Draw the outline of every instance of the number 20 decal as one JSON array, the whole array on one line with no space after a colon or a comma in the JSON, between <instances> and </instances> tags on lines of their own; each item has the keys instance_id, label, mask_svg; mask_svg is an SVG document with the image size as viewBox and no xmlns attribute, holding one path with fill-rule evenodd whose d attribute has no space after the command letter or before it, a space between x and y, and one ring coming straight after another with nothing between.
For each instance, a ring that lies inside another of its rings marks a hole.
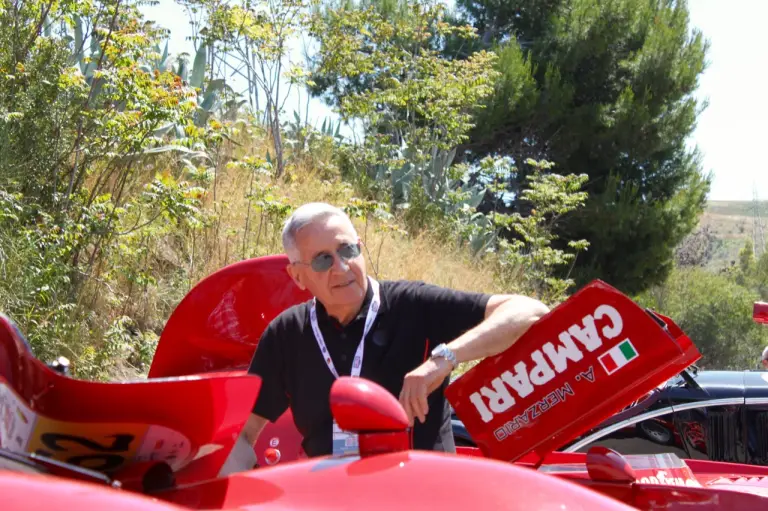
<instances>
[{"instance_id":1,"label":"number 20 decal","mask_svg":"<svg viewBox=\"0 0 768 511\"><path fill-rule=\"evenodd\" d=\"M119 454L129 451L131 443L136 437L131 434L122 434L108 435L115 440L109 445L103 445L87 438L69 434L51 433L43 433L40 440L50 451L63 452L69 451L66 446L67 442L78 444L92 451L99 452L104 454L79 455L69 457L65 461L71 464L97 471L108 471L113 470L125 462L125 457ZM53 453L39 448L36 454L52 457ZM90 462L101 461L101 465L94 466Z\"/></svg>"}]
</instances>

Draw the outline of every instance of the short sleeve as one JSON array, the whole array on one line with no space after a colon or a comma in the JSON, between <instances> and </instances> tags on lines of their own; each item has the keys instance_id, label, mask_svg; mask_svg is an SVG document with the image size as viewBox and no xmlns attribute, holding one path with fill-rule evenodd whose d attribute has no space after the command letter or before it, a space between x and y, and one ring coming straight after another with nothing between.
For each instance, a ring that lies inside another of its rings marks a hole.
<instances>
[{"instance_id":1,"label":"short sleeve","mask_svg":"<svg viewBox=\"0 0 768 511\"><path fill-rule=\"evenodd\" d=\"M484 320L486 307L491 295L486 293L469 292L451 289L421 282L415 282L413 291L423 313L431 346L452 341Z\"/></svg>"},{"instance_id":2,"label":"short sleeve","mask_svg":"<svg viewBox=\"0 0 768 511\"><path fill-rule=\"evenodd\" d=\"M285 385L285 367L280 344L281 340L277 326L277 322L273 321L263 332L249 366L248 373L260 376L262 380L262 384L252 411L255 414L274 422L285 412L289 405Z\"/></svg>"}]
</instances>

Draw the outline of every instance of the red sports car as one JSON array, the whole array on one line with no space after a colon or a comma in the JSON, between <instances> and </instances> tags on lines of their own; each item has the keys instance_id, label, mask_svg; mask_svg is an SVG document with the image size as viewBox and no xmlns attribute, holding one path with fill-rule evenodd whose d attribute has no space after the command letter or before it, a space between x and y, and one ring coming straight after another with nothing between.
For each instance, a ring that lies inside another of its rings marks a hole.
<instances>
[{"instance_id":1,"label":"red sports car","mask_svg":"<svg viewBox=\"0 0 768 511\"><path fill-rule=\"evenodd\" d=\"M546 510L599 509L768 509L768 467L681 459L673 454L622 456L602 446L581 454L553 451L652 390L700 357L695 347L671 319L642 309L618 291L599 281L588 285L539 321L509 350L482 362L448 386L447 397L479 446L449 454L412 451L405 413L393 395L363 378L339 378L329 396L333 414L342 429L359 434L359 453L350 456L301 459L300 438L288 414L266 429L255 447L260 467L222 478L218 475L259 393L260 379L244 372L264 327L283 308L306 298L285 275L283 257L267 257L237 263L215 273L190 292L168 321L147 380L103 383L76 380L38 361L10 319L0 316L0 509L11 511L36 509L133 510L246 509L255 511L279 509L383 509L404 508Z\"/></svg>"}]
</instances>

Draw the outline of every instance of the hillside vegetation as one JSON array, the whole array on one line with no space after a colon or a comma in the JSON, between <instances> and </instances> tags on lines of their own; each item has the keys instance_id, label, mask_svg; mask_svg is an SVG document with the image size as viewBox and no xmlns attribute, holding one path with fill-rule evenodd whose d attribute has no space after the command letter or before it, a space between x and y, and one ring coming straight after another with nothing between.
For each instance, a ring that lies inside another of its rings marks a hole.
<instances>
[{"instance_id":1,"label":"hillside vegetation","mask_svg":"<svg viewBox=\"0 0 768 511\"><path fill-rule=\"evenodd\" d=\"M712 244L695 229L710 182L683 142L694 124L696 104L692 97L706 47L700 34L689 34L684 2L561 0L548 2L550 12L529 1L514 1L518 21L494 28L482 24L497 7L495 2L459 2L456 13L439 3L412 0L228 2L180 0L193 22L195 55L174 55L163 31L140 15L141 2L110 0L0 2L0 309L21 327L39 358L70 357L77 377L99 379L144 375L167 316L196 282L217 269L242 259L280 252L281 224L297 205L319 199L344 207L359 227L369 268L377 277L418 279L462 289L530 294L554 306L590 278L599 278L681 320L682 327L696 333L707 364L728 367L749 366L765 337L748 319L747 303L763 292L764 261L745 256L730 271L719 274L705 270ZM323 97L342 118L312 126L306 110L285 111L288 86ZM290 47L297 34L305 34L317 44L304 66L290 62ZM356 123L362 130L356 139L340 137L340 122ZM233 72L245 80L246 90L233 89ZM541 45L520 45L533 33ZM594 87L603 75L611 86ZM580 11L578 23L567 13Z\"/></svg>"},{"instance_id":2,"label":"hillside vegetation","mask_svg":"<svg viewBox=\"0 0 768 511\"><path fill-rule=\"evenodd\" d=\"M676 320L704 354L701 365L706 368L758 369L762 350L768 343L765 327L752 321L752 309L755 301L768 299L768 255L763 251L756 256L753 243L754 226L753 222L755 207L752 202L710 201L696 229L677 247L674 269L663 284L652 286L636 298L640 303L665 312Z\"/></svg>"},{"instance_id":3,"label":"hillside vegetation","mask_svg":"<svg viewBox=\"0 0 768 511\"><path fill-rule=\"evenodd\" d=\"M753 239L755 211L755 203L751 201L708 201L706 209L700 218L700 227L711 232L716 241L711 260L707 263L709 268L716 270L738 262L739 252L743 247L746 241ZM759 212L763 220L764 228L768 235L768 202L759 202Z\"/></svg>"}]
</instances>

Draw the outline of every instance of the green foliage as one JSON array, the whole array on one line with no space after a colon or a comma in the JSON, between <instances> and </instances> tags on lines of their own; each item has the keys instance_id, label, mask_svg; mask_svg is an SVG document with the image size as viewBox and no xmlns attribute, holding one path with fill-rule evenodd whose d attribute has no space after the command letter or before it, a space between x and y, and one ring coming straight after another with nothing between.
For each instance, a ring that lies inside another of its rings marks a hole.
<instances>
[{"instance_id":1,"label":"green foliage","mask_svg":"<svg viewBox=\"0 0 768 511\"><path fill-rule=\"evenodd\" d=\"M452 27L442 20L442 4L432 6L413 3L410 17L393 21L386 20L373 9L362 10L350 9L328 10L326 17L314 17L311 33L321 41L315 73L337 77L335 93L339 100L339 111L345 120L353 118L364 119L368 130L385 123L388 131L398 133L405 145L414 146L416 140L425 140L418 145L428 148L433 145L447 151L464 139L466 131L473 127L470 109L491 92L495 54L480 51L462 62L443 59L425 43L432 37L459 32L470 35L466 28ZM364 75L371 88L360 90L344 88L348 80L361 79Z\"/></svg>"},{"instance_id":2,"label":"green foliage","mask_svg":"<svg viewBox=\"0 0 768 511\"><path fill-rule=\"evenodd\" d=\"M388 195L392 208L412 206L412 194L426 193L432 203L440 202L456 181L450 170L456 145L462 142L473 125L472 112L490 92L495 73L492 66L496 56L491 52L480 52L465 60L455 61L442 58L429 42L435 38L455 33L470 38L473 33L466 27L453 27L443 20L443 5L414 2L402 7L398 16L373 7L343 6L323 11L312 17L311 33L320 43L311 80L326 83L343 119L362 121L366 139L362 147L352 146L347 153L347 173L375 195Z\"/></svg>"},{"instance_id":3,"label":"green foliage","mask_svg":"<svg viewBox=\"0 0 768 511\"><path fill-rule=\"evenodd\" d=\"M81 315L75 314L75 305L70 298L71 278L70 270L62 261L62 255L67 255L73 242L86 228L82 225L77 226L69 224L63 229L49 214L24 206L22 194L10 194L0 191L0 311L19 324L28 334L29 340L37 356L43 360L52 360L59 355L72 356L72 345L69 341L80 336L88 337L88 330Z\"/></svg>"},{"instance_id":4,"label":"green foliage","mask_svg":"<svg viewBox=\"0 0 768 511\"><path fill-rule=\"evenodd\" d=\"M743 248L739 252L739 269L743 276L750 276L755 270L755 258L752 240L747 239Z\"/></svg>"},{"instance_id":5,"label":"green foliage","mask_svg":"<svg viewBox=\"0 0 768 511\"><path fill-rule=\"evenodd\" d=\"M117 373L126 372L131 375L148 371L158 340L158 336L152 332L141 332L131 317L123 316L116 319L109 327L105 334L104 344L97 350L91 347L86 348L79 362L78 373L81 377L96 380L105 380L113 378Z\"/></svg>"},{"instance_id":6,"label":"green foliage","mask_svg":"<svg viewBox=\"0 0 768 511\"><path fill-rule=\"evenodd\" d=\"M574 283L573 279L556 277L557 270L575 262L578 253L587 250L589 243L586 239L568 242L568 251L552 246L555 240L554 227L563 216L583 206L587 198L587 193L580 190L587 179L586 175L559 175L548 172L553 165L549 162L528 160L527 164L536 170L527 177L529 184L522 192L521 199L531 204L530 214L526 216L516 213L510 215L495 213L488 216L496 229L495 236L499 238L498 247L502 277L508 282L510 287L521 286L547 303L556 303L563 300ZM511 235L499 237L502 231L511 231Z\"/></svg>"},{"instance_id":7,"label":"green foliage","mask_svg":"<svg viewBox=\"0 0 768 511\"><path fill-rule=\"evenodd\" d=\"M577 284L599 277L627 293L633 294L665 278L673 266L676 247L694 227L708 187L708 182L695 176L686 188L678 191L667 200L648 201L637 184L622 185L618 176L609 177L605 190L598 194L592 191L584 208L569 218L556 230L557 234L568 233L563 239L568 240L579 234L590 242L593 249L580 260Z\"/></svg>"},{"instance_id":8,"label":"green foliage","mask_svg":"<svg viewBox=\"0 0 768 511\"><path fill-rule=\"evenodd\" d=\"M321 195L364 222L364 239L374 223L378 234L428 235L440 246L455 245L492 267L504 289L531 294L553 304L564 299L576 283L573 268L637 290L669 270L670 246L692 228L708 183L697 176L698 160L680 149L680 135L691 125L694 105L688 98L699 70L700 40L683 43L684 12L616 0L605 5L580 0L575 19L560 16L565 1L493 3L473 2L475 29L448 15L441 4L428 0L343 0L315 10L316 0L220 3L212 0L179 0L191 13L204 13L193 59L170 54L166 35L139 15L140 1L50 2L34 0L0 11L0 311L17 320L40 358L71 357L77 377L102 379L145 372L168 313L199 278L235 260L280 252L280 225L298 202ZM281 78L325 96L343 118L314 129L297 111L287 125L280 120L284 104ZM768 288L768 259L759 259L719 277L745 287L728 288L740 303ZM308 70L290 66L288 55L291 38L306 30L320 43ZM352 143L340 136L342 121L362 124L364 139ZM235 94L228 81L233 72L248 79L246 96ZM712 341L711 352L740 357ZM383 238L378 245L372 268L379 268ZM718 315L708 326L729 326ZM480 148L475 158L464 158L470 147ZM480 13L490 8L499 10L492 18Z\"/></svg>"},{"instance_id":9,"label":"green foliage","mask_svg":"<svg viewBox=\"0 0 768 511\"><path fill-rule=\"evenodd\" d=\"M701 367L708 369L756 369L763 349L768 341L768 332L763 325L756 324L752 319L752 303L760 298L758 293L740 285L727 275L711 273L701 268L673 269L666 283L651 288L637 297L638 303L656 310L674 319L702 353Z\"/></svg>"},{"instance_id":10,"label":"green foliage","mask_svg":"<svg viewBox=\"0 0 768 511\"><path fill-rule=\"evenodd\" d=\"M200 123L197 92L172 71L166 51L158 53L161 32L140 18L137 2L25 2L0 14L0 63L0 212L0 255L5 274L0 309L21 324L39 358L50 359L62 354L76 360L86 360L95 339L108 329L110 318L94 317L91 312L98 302L119 300L116 290L127 284L126 304L138 289L144 296L157 281L149 268L151 249L171 232L199 228L206 216L198 209L206 191L199 184L180 177L185 171L210 158L206 152L220 144L224 128ZM103 373L90 363L75 367L76 374L91 376ZM181 165L174 158L183 154Z\"/></svg>"},{"instance_id":11,"label":"green foliage","mask_svg":"<svg viewBox=\"0 0 768 511\"><path fill-rule=\"evenodd\" d=\"M509 185L512 193L523 186L530 169L521 163L528 158L552 160L563 173L589 175L585 190L590 194L586 207L567 217L557 230L563 244L575 239L588 239L593 249L578 260L574 272L580 285L598 276L631 293L663 280L669 270L675 246L691 231L703 206L709 183L703 176L697 153L687 147L686 139L692 132L701 106L693 95L703 68L707 44L699 31L690 29L686 2L659 0L509 0L457 0L457 24L472 23L480 37L472 47L449 40L444 49L445 55L462 58L492 48L500 54L496 67L500 73L491 96L476 113L476 122L468 141L459 148L458 158L475 160L487 155L504 154L519 162L519 176Z\"/></svg>"}]
</instances>

